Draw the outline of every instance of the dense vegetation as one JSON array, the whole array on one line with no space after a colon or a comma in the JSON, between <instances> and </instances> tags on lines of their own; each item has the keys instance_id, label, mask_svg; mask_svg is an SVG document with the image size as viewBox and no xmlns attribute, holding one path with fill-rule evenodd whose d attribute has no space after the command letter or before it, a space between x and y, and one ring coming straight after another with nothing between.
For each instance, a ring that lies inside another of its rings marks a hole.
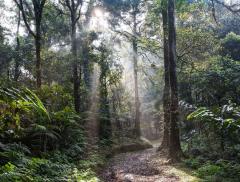
<instances>
[{"instance_id":1,"label":"dense vegetation","mask_svg":"<svg viewBox=\"0 0 240 182\"><path fill-rule=\"evenodd\" d=\"M11 0L0 0L0 173L0 181L99 181L103 167L111 156L119 153L146 149L157 143L157 153L166 157L169 163L179 163L192 171L195 176L206 181L239 181L240 177L240 40L240 6L237 0L226 1L214 0L88 0Z\"/></svg>"}]
</instances>

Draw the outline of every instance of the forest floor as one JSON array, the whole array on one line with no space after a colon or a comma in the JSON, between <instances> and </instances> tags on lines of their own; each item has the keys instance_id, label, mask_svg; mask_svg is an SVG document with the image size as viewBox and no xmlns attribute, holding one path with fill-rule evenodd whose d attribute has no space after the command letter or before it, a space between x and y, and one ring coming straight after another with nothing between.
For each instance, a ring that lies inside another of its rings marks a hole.
<instances>
[{"instance_id":1,"label":"forest floor","mask_svg":"<svg viewBox=\"0 0 240 182\"><path fill-rule=\"evenodd\" d=\"M154 148L136 152L132 152L119 154L113 157L108 163L103 171L100 175L102 180L108 182L180 182L197 182L201 180L192 175L192 171L184 167L181 163L173 165L168 164L166 159L163 155L156 152L156 146Z\"/></svg>"}]
</instances>

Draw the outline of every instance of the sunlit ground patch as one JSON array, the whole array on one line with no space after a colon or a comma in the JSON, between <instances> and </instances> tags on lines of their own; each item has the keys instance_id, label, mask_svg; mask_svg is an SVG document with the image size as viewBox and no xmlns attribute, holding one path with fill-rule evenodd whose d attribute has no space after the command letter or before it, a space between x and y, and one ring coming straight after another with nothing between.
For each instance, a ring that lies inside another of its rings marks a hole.
<instances>
[{"instance_id":1,"label":"sunlit ground patch","mask_svg":"<svg viewBox=\"0 0 240 182\"><path fill-rule=\"evenodd\" d=\"M182 182L201 182L202 180L193 175L193 171L190 171L192 170L186 168L179 164L180 165L175 165L168 168L165 172L167 175L172 175L177 176L179 177L179 181Z\"/></svg>"}]
</instances>

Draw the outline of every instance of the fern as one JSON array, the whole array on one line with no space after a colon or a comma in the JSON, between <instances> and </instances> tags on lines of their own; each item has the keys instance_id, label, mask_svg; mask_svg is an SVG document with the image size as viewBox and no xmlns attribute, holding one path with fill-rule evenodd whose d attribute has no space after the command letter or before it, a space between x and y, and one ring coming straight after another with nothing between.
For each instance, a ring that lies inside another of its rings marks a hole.
<instances>
[{"instance_id":1,"label":"fern","mask_svg":"<svg viewBox=\"0 0 240 182\"><path fill-rule=\"evenodd\" d=\"M7 102L10 101L14 101L19 104L21 104L27 108L30 108L34 110L41 116L46 117L50 122L50 116L47 110L41 100L36 96L37 95L27 88L18 89L14 88L1 88L0 86L0 97Z\"/></svg>"},{"instance_id":2,"label":"fern","mask_svg":"<svg viewBox=\"0 0 240 182\"><path fill-rule=\"evenodd\" d=\"M236 106L236 104L230 103L228 104L216 109L212 109L204 107L199 108L187 116L187 120L196 120L206 122L210 122L216 125L221 128L229 128L240 129L240 111L239 107Z\"/></svg>"}]
</instances>

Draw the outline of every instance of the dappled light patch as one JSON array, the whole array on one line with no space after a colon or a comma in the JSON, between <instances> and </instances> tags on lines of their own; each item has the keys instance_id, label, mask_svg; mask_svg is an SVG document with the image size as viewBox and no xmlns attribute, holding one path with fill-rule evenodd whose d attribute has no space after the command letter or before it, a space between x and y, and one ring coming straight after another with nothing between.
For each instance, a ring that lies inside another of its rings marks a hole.
<instances>
[{"instance_id":1,"label":"dappled light patch","mask_svg":"<svg viewBox=\"0 0 240 182\"><path fill-rule=\"evenodd\" d=\"M108 163L104 171L100 175L102 179L109 182L122 181L150 182L154 182L158 181L165 182L175 182L179 181L186 182L186 181L191 182L196 182L200 180L199 178L195 177L190 169L184 168L181 164L177 165L169 165L165 156L160 154L156 152L156 148L152 149L149 149L136 152L131 152L123 154L119 154L112 158Z\"/></svg>"}]
</instances>

